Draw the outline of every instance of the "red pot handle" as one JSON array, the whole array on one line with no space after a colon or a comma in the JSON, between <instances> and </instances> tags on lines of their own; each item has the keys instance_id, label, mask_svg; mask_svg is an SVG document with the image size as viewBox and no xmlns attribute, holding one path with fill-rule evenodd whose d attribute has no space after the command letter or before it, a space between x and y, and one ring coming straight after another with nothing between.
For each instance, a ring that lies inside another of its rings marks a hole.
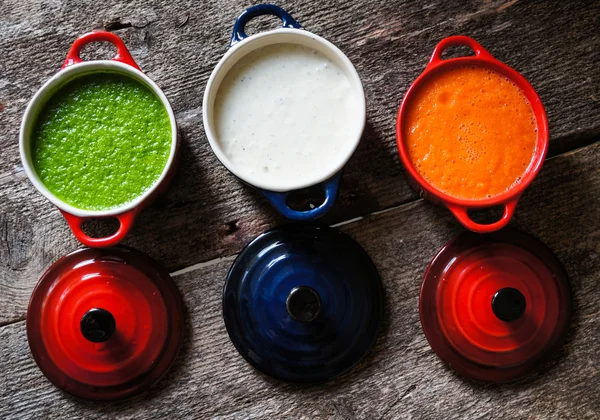
<instances>
[{"instance_id":1,"label":"red pot handle","mask_svg":"<svg viewBox=\"0 0 600 420\"><path fill-rule=\"evenodd\" d=\"M444 61L441 56L445 49L451 46L466 46L471 48L475 52L475 56L478 58L490 60L495 60L495 58L475 40L466 36L459 35L445 38L437 44L429 61L428 66L436 65Z\"/></svg>"},{"instance_id":2,"label":"red pot handle","mask_svg":"<svg viewBox=\"0 0 600 420\"><path fill-rule=\"evenodd\" d=\"M496 222L489 224L480 224L473 221L468 214L468 208L457 205L445 203L446 206L453 214L463 226L472 231L478 233L490 233L502 229L508 224L512 217L520 197L517 197L510 201L504 204L504 212L501 218Z\"/></svg>"},{"instance_id":3,"label":"red pot handle","mask_svg":"<svg viewBox=\"0 0 600 420\"><path fill-rule=\"evenodd\" d=\"M104 31L94 31L80 36L73 44L62 67L63 68L82 62L80 55L81 50L88 44L92 42L110 42L116 47L117 51L116 55L112 59L129 65L140 71L141 70L133 59L124 43L118 36L113 33Z\"/></svg>"},{"instance_id":4,"label":"red pot handle","mask_svg":"<svg viewBox=\"0 0 600 420\"><path fill-rule=\"evenodd\" d=\"M106 216L115 218L118 220L120 225L118 230L113 235L102 238L94 238L85 234L81 228L82 225L85 220L97 218L98 217L82 217L76 216L61 210L62 213L74 234L79 241L86 246L99 248L110 247L116 245L123 240L130 230L139 210L135 208L129 211L113 216Z\"/></svg>"}]
</instances>

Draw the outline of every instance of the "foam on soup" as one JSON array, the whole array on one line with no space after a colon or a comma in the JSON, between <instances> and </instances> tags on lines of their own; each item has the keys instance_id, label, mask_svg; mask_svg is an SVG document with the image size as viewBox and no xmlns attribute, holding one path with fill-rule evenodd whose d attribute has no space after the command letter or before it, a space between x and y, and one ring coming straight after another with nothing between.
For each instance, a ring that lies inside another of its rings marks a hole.
<instances>
[{"instance_id":1,"label":"foam on soup","mask_svg":"<svg viewBox=\"0 0 600 420\"><path fill-rule=\"evenodd\" d=\"M483 199L497 196L519 183L532 161L537 144L537 124L530 104L519 87L500 73L485 68L465 66L447 70L431 76L412 98L404 126L404 137L411 161L421 176L434 187L451 196L464 199Z\"/></svg>"}]
</instances>

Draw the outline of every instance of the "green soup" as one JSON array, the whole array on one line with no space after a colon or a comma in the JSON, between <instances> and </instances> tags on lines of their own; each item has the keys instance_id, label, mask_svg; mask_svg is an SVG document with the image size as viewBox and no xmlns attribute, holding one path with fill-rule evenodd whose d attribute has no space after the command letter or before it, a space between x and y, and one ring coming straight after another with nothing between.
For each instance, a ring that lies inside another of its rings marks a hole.
<instances>
[{"instance_id":1,"label":"green soup","mask_svg":"<svg viewBox=\"0 0 600 420\"><path fill-rule=\"evenodd\" d=\"M154 185L164 170L171 150L172 133L168 113L159 98L143 84L129 77L112 73L99 73L83 76L70 81L53 95L38 116L32 141L32 156L35 169L41 181L49 191L66 203L83 210L106 210L119 207L137 198Z\"/></svg>"}]
</instances>

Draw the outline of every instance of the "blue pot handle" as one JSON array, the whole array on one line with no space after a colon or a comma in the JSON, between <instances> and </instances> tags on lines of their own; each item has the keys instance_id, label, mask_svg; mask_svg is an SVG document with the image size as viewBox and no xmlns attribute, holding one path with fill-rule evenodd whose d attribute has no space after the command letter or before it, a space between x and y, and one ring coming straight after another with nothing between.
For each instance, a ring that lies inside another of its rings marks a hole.
<instances>
[{"instance_id":1,"label":"blue pot handle","mask_svg":"<svg viewBox=\"0 0 600 420\"><path fill-rule=\"evenodd\" d=\"M294 192L276 192L264 190L260 190L262 193L282 215L291 220L300 221L308 221L316 219L324 215L333 207L337 193L341 176L341 171L322 184L325 194L325 200L319 207L305 211L297 211L289 208L286 202L288 195Z\"/></svg>"},{"instance_id":2,"label":"blue pot handle","mask_svg":"<svg viewBox=\"0 0 600 420\"><path fill-rule=\"evenodd\" d=\"M274 15L278 17L282 20L282 28L291 28L302 29L301 25L295 20L283 9L273 4L261 4L249 8L242 13L237 19L234 25L230 46L232 46L249 36L244 31L246 24L252 19L258 16L265 15Z\"/></svg>"}]
</instances>

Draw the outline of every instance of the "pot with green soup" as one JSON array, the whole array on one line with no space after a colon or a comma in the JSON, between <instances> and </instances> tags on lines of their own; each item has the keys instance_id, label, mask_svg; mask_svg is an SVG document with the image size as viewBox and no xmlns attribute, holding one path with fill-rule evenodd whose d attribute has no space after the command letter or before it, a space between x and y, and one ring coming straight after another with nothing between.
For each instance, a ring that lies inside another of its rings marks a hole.
<instances>
[{"instance_id":1,"label":"pot with green soup","mask_svg":"<svg viewBox=\"0 0 600 420\"><path fill-rule=\"evenodd\" d=\"M163 92L139 69L121 39L112 33L98 31L84 35L75 41L61 70L42 86L28 105L22 123L20 135L20 152L24 168L33 185L61 211L78 240L87 246L98 247L113 246L122 240L130 229L137 214L160 190L164 189L172 176L177 145L177 128L173 112ZM84 233L81 227L85 219L115 217L119 222L119 229L109 237L95 238ZM80 52L86 44L98 41L111 42L118 51L113 60L81 61Z\"/></svg>"}]
</instances>

